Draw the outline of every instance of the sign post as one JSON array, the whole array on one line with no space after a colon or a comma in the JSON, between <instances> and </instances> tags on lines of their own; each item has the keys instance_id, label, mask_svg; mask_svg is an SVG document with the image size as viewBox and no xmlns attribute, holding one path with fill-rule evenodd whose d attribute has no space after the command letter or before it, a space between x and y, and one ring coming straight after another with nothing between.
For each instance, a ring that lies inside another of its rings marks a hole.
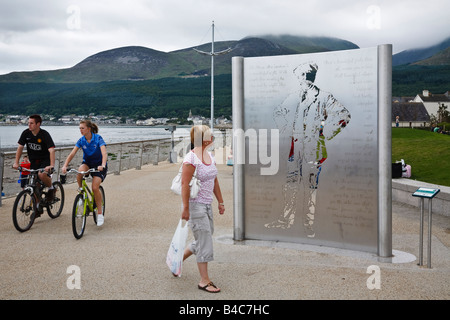
<instances>
[{"instance_id":1,"label":"sign post","mask_svg":"<svg viewBox=\"0 0 450 320\"><path fill-rule=\"evenodd\" d=\"M427 267L431 269L431 237L432 231L431 233L432 225L432 198L441 191L439 189L423 188L418 188L412 195L420 198L420 209L421 207L420 216L420 229L419 252L419 266L423 266L423 234L424 212L424 198L428 198L428 230L427 263Z\"/></svg>"}]
</instances>

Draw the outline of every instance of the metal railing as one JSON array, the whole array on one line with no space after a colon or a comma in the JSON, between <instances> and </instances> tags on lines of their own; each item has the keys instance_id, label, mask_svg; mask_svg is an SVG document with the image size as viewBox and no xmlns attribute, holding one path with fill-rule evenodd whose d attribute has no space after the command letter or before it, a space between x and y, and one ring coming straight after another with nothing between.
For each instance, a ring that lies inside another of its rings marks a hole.
<instances>
[{"instance_id":1,"label":"metal railing","mask_svg":"<svg viewBox=\"0 0 450 320\"><path fill-rule=\"evenodd\" d=\"M172 143L172 138L159 139L121 142L117 143L108 143L107 147L108 157L108 171L117 175L123 171L133 168L140 170L143 165L151 164L156 165L160 162L168 159ZM15 158L16 151L7 151L5 152L0 152L0 185L2 192L2 196L6 198L15 196L21 189L20 183L18 183L20 176L18 171L12 168ZM61 169L67 157L73 149L73 145L69 147L59 147L55 149L56 153L55 170L53 177L54 181L61 179ZM83 152L78 152L71 162L71 166L78 166L82 163ZM76 177L70 174L65 182L70 183L75 181ZM184 138L180 137L173 140L180 143ZM2 197L0 197L0 208L2 204ZM24 151L22 157L26 155L26 151Z\"/></svg>"},{"instance_id":2,"label":"metal railing","mask_svg":"<svg viewBox=\"0 0 450 320\"><path fill-rule=\"evenodd\" d=\"M185 137L169 138L147 140L129 141L113 143L108 143L106 149L108 153L108 173L119 175L121 171L134 168L140 170L143 165L153 164L157 166L159 162L169 160L172 162L180 161L189 150L191 141L189 136ZM20 183L16 183L20 180L19 172L12 168L16 155L16 151L0 152L0 185L5 198L13 197L21 190ZM232 129L214 130L214 143L216 164L223 164L227 162L227 156L231 155L232 135ZM61 179L61 169L67 157L73 149L73 145L69 147L59 147L55 149L56 153L55 170L53 177L53 181L59 180L66 183L72 183L76 180L76 175L69 175ZM83 157L83 152L77 152L71 163L71 167L77 167L81 164ZM0 197L0 208L2 205L2 197ZM22 157L27 153L24 150Z\"/></svg>"},{"instance_id":3,"label":"metal railing","mask_svg":"<svg viewBox=\"0 0 450 320\"><path fill-rule=\"evenodd\" d=\"M108 157L108 173L119 175L122 171L134 168L140 170L143 165L151 164L156 165L162 161L170 160L175 162L180 161L189 150L190 142L190 137L178 137L176 138L167 138L148 140L129 141L114 143L108 143L107 147ZM16 151L0 152L0 186L5 198L12 197L16 195L21 189L20 183L16 183L20 180L19 172L12 168L15 158ZM216 138L214 142L214 148L217 148L215 154L216 164L222 164L226 163L228 154L230 156L232 140L232 130L228 129L224 130L215 130L214 135ZM61 169L67 157L73 149L73 146L56 148L55 172L53 176L53 181L61 180ZM77 152L71 163L71 167L78 167L82 162L83 152ZM62 179L66 183L71 183L75 181L76 175L69 175ZM0 208L2 205L2 197L0 197ZM22 157L27 153L24 150Z\"/></svg>"}]
</instances>

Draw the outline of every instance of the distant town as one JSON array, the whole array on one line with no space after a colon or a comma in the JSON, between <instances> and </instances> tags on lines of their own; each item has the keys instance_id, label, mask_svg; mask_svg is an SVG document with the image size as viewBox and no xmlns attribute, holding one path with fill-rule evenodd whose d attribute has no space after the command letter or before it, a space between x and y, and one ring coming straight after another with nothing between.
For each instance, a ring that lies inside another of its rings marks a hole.
<instances>
[{"instance_id":1,"label":"distant town","mask_svg":"<svg viewBox=\"0 0 450 320\"><path fill-rule=\"evenodd\" d=\"M448 109L450 102L450 91L440 94L436 94L432 93L428 90L423 90L421 94L409 97L392 97L392 125L403 127L429 127L444 122L450 122L450 113ZM91 114L85 115L65 115L58 118L51 115L41 115L46 125L78 125L81 120L88 118L100 125L159 126L167 125L171 124L175 125L210 124L210 118L202 116L194 115L193 116L191 110L187 118L150 118L138 120L124 117ZM15 125L26 124L28 119L28 115L4 115L0 114L0 125ZM232 128L232 120L222 116L220 116L214 119L214 127Z\"/></svg>"},{"instance_id":2,"label":"distant town","mask_svg":"<svg viewBox=\"0 0 450 320\"><path fill-rule=\"evenodd\" d=\"M189 125L190 124L210 124L210 119L203 116L193 116L190 111L188 118L184 119L176 118L155 118L151 117L146 119L140 120L114 116L98 115L93 114L85 115L65 115L58 118L52 115L42 114L43 121L48 125L78 125L81 120L89 118L94 122L101 125L120 125L153 126L173 124ZM28 115L4 115L0 114L0 125L26 125L28 120ZM232 121L223 116L221 116L214 119L214 124L216 125L231 126L231 122Z\"/></svg>"}]
</instances>

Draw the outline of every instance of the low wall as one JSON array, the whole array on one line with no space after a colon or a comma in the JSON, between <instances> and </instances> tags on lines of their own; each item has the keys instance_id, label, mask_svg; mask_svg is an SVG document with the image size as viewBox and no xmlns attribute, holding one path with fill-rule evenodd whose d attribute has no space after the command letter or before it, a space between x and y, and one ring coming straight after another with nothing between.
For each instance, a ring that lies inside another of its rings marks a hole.
<instances>
[{"instance_id":1,"label":"low wall","mask_svg":"<svg viewBox=\"0 0 450 320\"><path fill-rule=\"evenodd\" d=\"M438 214L450 217L450 187L436 185L419 181L407 179L408 178L399 178L397 179L392 179L392 200L397 202L406 203L420 208L420 197L413 197L412 195L418 188L422 187L436 189L440 189L440 191L432 200L432 214ZM424 204L424 211L428 213L428 200L425 199Z\"/></svg>"}]
</instances>

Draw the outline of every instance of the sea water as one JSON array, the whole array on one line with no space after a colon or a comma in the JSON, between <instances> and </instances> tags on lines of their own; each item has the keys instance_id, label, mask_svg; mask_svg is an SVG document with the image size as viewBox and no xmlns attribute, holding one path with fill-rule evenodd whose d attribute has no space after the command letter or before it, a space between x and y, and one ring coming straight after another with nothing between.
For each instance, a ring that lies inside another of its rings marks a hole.
<instances>
[{"instance_id":1,"label":"sea water","mask_svg":"<svg viewBox=\"0 0 450 320\"><path fill-rule=\"evenodd\" d=\"M171 133L166 130L164 126L105 126L100 126L98 133L102 136L106 143L113 143L133 141L147 140L167 138L171 138ZM81 136L80 131L78 126L47 126L43 125L41 128L49 132L53 139L56 147L69 146L74 145ZM21 134L28 127L21 125L0 125L0 149L9 149L17 147L17 143ZM190 128L188 125L183 127L177 127L174 133L174 138L188 136Z\"/></svg>"}]
</instances>

